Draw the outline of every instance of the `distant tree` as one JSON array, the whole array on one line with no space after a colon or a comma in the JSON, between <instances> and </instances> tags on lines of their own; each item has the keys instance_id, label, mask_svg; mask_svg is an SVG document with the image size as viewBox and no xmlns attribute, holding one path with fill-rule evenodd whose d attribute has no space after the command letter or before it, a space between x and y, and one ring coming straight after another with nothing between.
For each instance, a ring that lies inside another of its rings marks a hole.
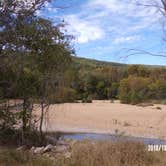
<instances>
[{"instance_id":1,"label":"distant tree","mask_svg":"<svg viewBox=\"0 0 166 166\"><path fill-rule=\"evenodd\" d=\"M120 85L118 95L119 98L122 103L130 103L130 99L129 95L130 89L128 82L128 79L123 79L120 81Z\"/></svg>"},{"instance_id":2,"label":"distant tree","mask_svg":"<svg viewBox=\"0 0 166 166\"><path fill-rule=\"evenodd\" d=\"M111 85L110 91L109 94L109 98L117 98L119 85L119 82L113 82Z\"/></svg>"},{"instance_id":3,"label":"distant tree","mask_svg":"<svg viewBox=\"0 0 166 166\"><path fill-rule=\"evenodd\" d=\"M131 75L138 76L138 65L132 65L128 67L128 75Z\"/></svg>"},{"instance_id":4,"label":"distant tree","mask_svg":"<svg viewBox=\"0 0 166 166\"><path fill-rule=\"evenodd\" d=\"M148 78L132 76L129 76L128 78L121 80L119 90L119 97L122 103L129 103L136 104L145 100L147 100L148 96L147 96L149 89L148 87L151 82L152 81Z\"/></svg>"}]
</instances>

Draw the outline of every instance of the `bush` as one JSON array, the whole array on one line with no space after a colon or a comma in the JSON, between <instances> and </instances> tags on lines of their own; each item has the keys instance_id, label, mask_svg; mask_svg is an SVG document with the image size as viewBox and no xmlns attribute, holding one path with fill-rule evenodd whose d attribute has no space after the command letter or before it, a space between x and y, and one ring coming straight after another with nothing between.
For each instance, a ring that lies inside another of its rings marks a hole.
<instances>
[{"instance_id":1,"label":"bush","mask_svg":"<svg viewBox=\"0 0 166 166\"><path fill-rule=\"evenodd\" d=\"M129 94L130 98L130 103L133 104L137 104L143 101L142 100L141 98L136 91L132 90Z\"/></svg>"},{"instance_id":2,"label":"bush","mask_svg":"<svg viewBox=\"0 0 166 166\"><path fill-rule=\"evenodd\" d=\"M77 94L76 90L75 90L71 88L63 87L59 87L57 90L56 94L52 94L52 97L51 102L54 103L60 103L71 102L75 102L77 99Z\"/></svg>"},{"instance_id":3,"label":"bush","mask_svg":"<svg viewBox=\"0 0 166 166\"><path fill-rule=\"evenodd\" d=\"M44 145L48 142L47 141L45 137L45 135L43 135L42 139L41 136L39 132L35 130L29 131L27 130L24 134L24 139L22 139L22 132L21 130L11 129L5 129L0 132L0 145L6 145L11 146L16 145L14 146L19 146L23 144L29 146L27 147L36 146Z\"/></svg>"},{"instance_id":4,"label":"bush","mask_svg":"<svg viewBox=\"0 0 166 166\"><path fill-rule=\"evenodd\" d=\"M148 87L151 82L152 81L148 78L146 78L140 77L131 76L125 79L121 80L119 90L119 99L120 99L122 103L126 103L137 104L143 101L148 99L148 97L149 87Z\"/></svg>"},{"instance_id":5,"label":"bush","mask_svg":"<svg viewBox=\"0 0 166 166\"><path fill-rule=\"evenodd\" d=\"M92 100L90 99L84 99L83 98L82 103L92 103Z\"/></svg>"}]
</instances>

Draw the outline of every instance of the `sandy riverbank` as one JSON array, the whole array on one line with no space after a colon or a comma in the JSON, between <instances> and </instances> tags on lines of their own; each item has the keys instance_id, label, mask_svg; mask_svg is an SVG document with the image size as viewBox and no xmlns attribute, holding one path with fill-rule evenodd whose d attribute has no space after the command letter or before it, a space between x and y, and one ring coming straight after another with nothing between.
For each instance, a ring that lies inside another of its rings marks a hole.
<instances>
[{"instance_id":1,"label":"sandy riverbank","mask_svg":"<svg viewBox=\"0 0 166 166\"><path fill-rule=\"evenodd\" d=\"M166 123L166 105L157 105L145 107L136 106L117 103L119 102L111 103L108 101L95 101L92 103L71 103L52 105L50 106L49 111L47 118L48 123L44 125L44 130L51 131L74 132L80 132L101 133L105 133L114 134L116 130L120 133L122 132L126 135L144 137L155 138L159 138L166 139L166 129L165 131ZM160 106L161 110L156 108ZM38 114L41 111L37 111Z\"/></svg>"}]
</instances>

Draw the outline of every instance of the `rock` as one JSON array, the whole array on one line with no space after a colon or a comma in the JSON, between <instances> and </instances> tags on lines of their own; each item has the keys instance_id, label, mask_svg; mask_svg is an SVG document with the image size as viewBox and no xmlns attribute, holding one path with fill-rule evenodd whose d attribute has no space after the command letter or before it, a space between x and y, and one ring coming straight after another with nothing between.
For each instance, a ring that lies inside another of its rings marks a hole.
<instances>
[{"instance_id":1,"label":"rock","mask_svg":"<svg viewBox=\"0 0 166 166\"><path fill-rule=\"evenodd\" d=\"M33 145L30 150L31 153L34 153L35 147Z\"/></svg>"},{"instance_id":2,"label":"rock","mask_svg":"<svg viewBox=\"0 0 166 166\"><path fill-rule=\"evenodd\" d=\"M26 145L24 145L19 147L15 150L20 151L25 151L27 149Z\"/></svg>"},{"instance_id":3,"label":"rock","mask_svg":"<svg viewBox=\"0 0 166 166\"><path fill-rule=\"evenodd\" d=\"M34 154L40 154L44 153L44 147L36 147L34 150Z\"/></svg>"},{"instance_id":4,"label":"rock","mask_svg":"<svg viewBox=\"0 0 166 166\"><path fill-rule=\"evenodd\" d=\"M66 152L64 155L65 158L67 159L71 158L71 152Z\"/></svg>"},{"instance_id":5,"label":"rock","mask_svg":"<svg viewBox=\"0 0 166 166\"><path fill-rule=\"evenodd\" d=\"M54 146L50 144L46 146L43 151L44 153L52 151L54 147Z\"/></svg>"},{"instance_id":6,"label":"rock","mask_svg":"<svg viewBox=\"0 0 166 166\"><path fill-rule=\"evenodd\" d=\"M158 106L155 108L158 110L162 110L162 108Z\"/></svg>"},{"instance_id":7,"label":"rock","mask_svg":"<svg viewBox=\"0 0 166 166\"><path fill-rule=\"evenodd\" d=\"M68 151L69 150L68 146L63 145L60 145L56 146L56 153L63 153Z\"/></svg>"}]
</instances>

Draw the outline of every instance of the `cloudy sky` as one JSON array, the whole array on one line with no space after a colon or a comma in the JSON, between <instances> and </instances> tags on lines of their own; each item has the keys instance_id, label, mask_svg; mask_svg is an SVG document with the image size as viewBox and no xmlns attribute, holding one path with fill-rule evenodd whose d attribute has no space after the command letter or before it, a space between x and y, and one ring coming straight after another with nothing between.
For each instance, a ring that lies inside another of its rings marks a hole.
<instances>
[{"instance_id":1,"label":"cloudy sky","mask_svg":"<svg viewBox=\"0 0 166 166\"><path fill-rule=\"evenodd\" d=\"M128 52L129 49L137 49L159 54L166 52L165 43L163 40L164 35L162 29L164 22L163 18L157 9L153 7L146 7L140 4L145 4L149 4L149 1L154 4L152 0L139 0L139 4L136 4L135 0L67 0L53 0L51 4L46 4L46 9L37 13L46 17L56 22L58 20L64 20L67 24L66 28L69 34L75 35L75 40L73 41L77 56L90 58L107 61L120 62L124 63L145 64L151 64L166 65L166 58L160 57L151 56L144 53L131 55L129 55L135 52ZM159 2L161 0L154 0Z\"/></svg>"}]
</instances>

